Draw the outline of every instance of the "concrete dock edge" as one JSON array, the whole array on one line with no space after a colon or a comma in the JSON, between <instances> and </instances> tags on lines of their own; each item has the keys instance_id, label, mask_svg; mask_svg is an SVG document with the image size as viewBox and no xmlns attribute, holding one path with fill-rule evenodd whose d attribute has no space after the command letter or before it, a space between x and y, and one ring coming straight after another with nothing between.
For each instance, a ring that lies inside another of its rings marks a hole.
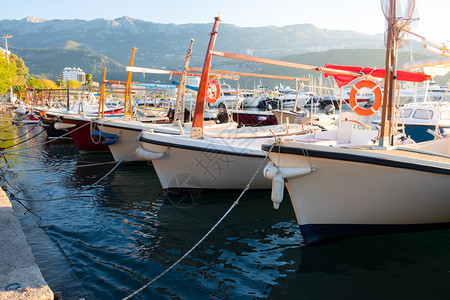
<instances>
[{"instance_id":1,"label":"concrete dock edge","mask_svg":"<svg viewBox=\"0 0 450 300\"><path fill-rule=\"evenodd\" d=\"M54 299L53 293L44 279L39 268L36 263L30 247L23 232L20 222L14 214L10 200L4 191L0 189L0 300L7 299Z\"/></svg>"}]
</instances>

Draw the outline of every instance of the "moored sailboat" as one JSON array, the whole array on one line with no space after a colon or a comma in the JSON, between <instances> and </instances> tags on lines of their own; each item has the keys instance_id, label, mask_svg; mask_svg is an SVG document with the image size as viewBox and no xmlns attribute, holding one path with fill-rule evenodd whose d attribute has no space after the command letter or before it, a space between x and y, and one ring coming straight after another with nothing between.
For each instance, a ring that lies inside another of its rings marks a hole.
<instances>
[{"instance_id":1,"label":"moored sailboat","mask_svg":"<svg viewBox=\"0 0 450 300\"><path fill-rule=\"evenodd\" d=\"M351 236L444 228L450 227L450 203L448 195L450 178L450 140L443 139L414 144L404 145L395 142L394 94L395 81L398 77L396 67L396 54L400 28L412 20L411 16L398 20L396 16L396 1L386 1L385 15L388 20L385 78L380 137L374 140L374 144L365 146L348 145L344 147L337 145L322 145L317 141L308 142L282 139L264 145L263 149L269 152L271 161L265 168L266 177L272 179L272 199L276 208L281 202L285 183L301 229L305 242L312 243ZM410 5L407 11L411 12L415 9L413 0ZM337 142L332 138L329 143Z\"/></svg>"}]
</instances>

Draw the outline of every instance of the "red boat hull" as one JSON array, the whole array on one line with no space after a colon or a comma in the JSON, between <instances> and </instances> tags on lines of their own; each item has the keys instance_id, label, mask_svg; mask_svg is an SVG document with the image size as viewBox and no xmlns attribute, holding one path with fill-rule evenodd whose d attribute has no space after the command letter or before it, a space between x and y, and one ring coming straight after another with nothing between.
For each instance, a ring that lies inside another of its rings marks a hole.
<instances>
[{"instance_id":1,"label":"red boat hull","mask_svg":"<svg viewBox=\"0 0 450 300\"><path fill-rule=\"evenodd\" d=\"M241 124L241 123L247 126L254 126L277 125L278 123L276 117L271 113L270 113L263 111L259 112L257 111L233 111L233 119L236 123Z\"/></svg>"},{"instance_id":2,"label":"red boat hull","mask_svg":"<svg viewBox=\"0 0 450 300\"><path fill-rule=\"evenodd\" d=\"M68 124L75 124L77 125L69 130L70 135L79 152L82 153L94 153L109 152L108 146L103 145L101 139L94 137L92 137L91 133L91 127L95 127L92 130L98 130L97 126L92 124L88 124L91 122L88 120L78 120L64 119L64 117L61 121Z\"/></svg>"}]
</instances>

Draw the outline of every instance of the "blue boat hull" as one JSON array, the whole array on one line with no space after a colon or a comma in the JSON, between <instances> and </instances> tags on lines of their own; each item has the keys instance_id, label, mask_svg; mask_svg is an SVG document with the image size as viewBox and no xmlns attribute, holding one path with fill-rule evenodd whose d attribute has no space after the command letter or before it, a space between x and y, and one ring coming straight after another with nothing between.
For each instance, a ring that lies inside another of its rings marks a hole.
<instances>
[{"instance_id":1,"label":"blue boat hull","mask_svg":"<svg viewBox=\"0 0 450 300\"><path fill-rule=\"evenodd\" d=\"M406 135L411 137L415 142L420 142L433 140L435 138L431 134L426 131L429 129L433 131L435 130L435 126L433 125L406 125L405 123L405 131ZM443 132L443 128L441 126L440 131L441 134ZM446 128L450 128L450 127L444 127Z\"/></svg>"}]
</instances>

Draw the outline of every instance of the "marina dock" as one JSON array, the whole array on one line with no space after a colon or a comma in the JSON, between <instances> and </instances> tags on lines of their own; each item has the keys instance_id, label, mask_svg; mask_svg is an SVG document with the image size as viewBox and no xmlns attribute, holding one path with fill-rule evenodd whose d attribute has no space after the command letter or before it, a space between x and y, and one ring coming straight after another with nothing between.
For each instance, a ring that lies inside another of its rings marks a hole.
<instances>
[{"instance_id":1,"label":"marina dock","mask_svg":"<svg viewBox=\"0 0 450 300\"><path fill-rule=\"evenodd\" d=\"M0 276L0 299L54 299L53 293L44 279L39 268L36 263L30 247L26 239L19 221L14 214L11 203L4 191L0 189L0 224L1 228L0 241Z\"/></svg>"}]
</instances>

